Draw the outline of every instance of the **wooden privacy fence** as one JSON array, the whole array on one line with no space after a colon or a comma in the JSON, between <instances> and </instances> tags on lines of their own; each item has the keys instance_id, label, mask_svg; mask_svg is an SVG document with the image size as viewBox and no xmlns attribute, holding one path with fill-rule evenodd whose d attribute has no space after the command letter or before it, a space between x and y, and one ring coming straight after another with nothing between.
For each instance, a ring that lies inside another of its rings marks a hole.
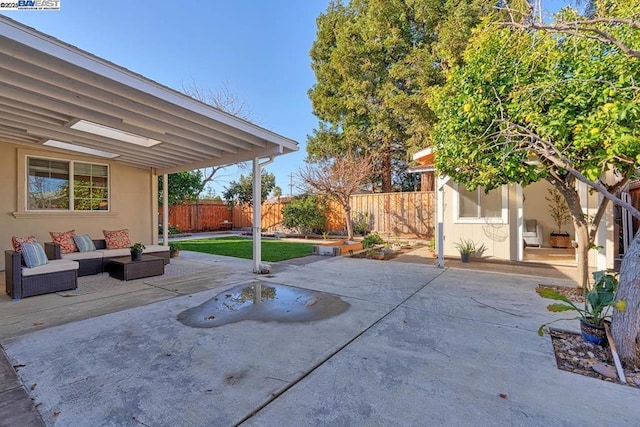
<instances>
[{"instance_id":1,"label":"wooden privacy fence","mask_svg":"<svg viewBox=\"0 0 640 427\"><path fill-rule=\"evenodd\" d=\"M389 234L412 235L425 238L434 236L435 206L435 192L405 192L403 193L388 193L364 194L352 196L351 201L353 221L371 231L376 231L381 234ZM235 206L231 209L221 202L200 201L196 203L174 206L169 209L169 224L176 227L181 231L193 232L225 229L229 224L235 229L252 228L253 210L251 206ZM287 199L264 203L262 207L261 228L265 231L282 231L282 208L290 201ZM327 230L345 230L344 211L337 202L329 202Z\"/></svg>"}]
</instances>

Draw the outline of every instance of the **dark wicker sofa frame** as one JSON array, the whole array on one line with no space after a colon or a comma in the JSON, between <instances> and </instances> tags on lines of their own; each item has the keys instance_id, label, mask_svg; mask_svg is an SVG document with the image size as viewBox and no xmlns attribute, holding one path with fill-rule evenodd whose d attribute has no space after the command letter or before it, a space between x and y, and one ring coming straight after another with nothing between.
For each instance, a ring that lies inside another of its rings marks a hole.
<instances>
[{"instance_id":1,"label":"dark wicker sofa frame","mask_svg":"<svg viewBox=\"0 0 640 427\"><path fill-rule=\"evenodd\" d=\"M78 276L79 277L98 274L107 271L111 258L116 258L114 257L100 257L75 260L79 263ZM62 254L60 245L52 242L45 242L45 251L49 259L62 259ZM145 252L145 254L162 258L165 265L170 263L170 251L163 251L161 252ZM95 239L93 242L97 250L106 250L106 239Z\"/></svg>"},{"instance_id":2,"label":"dark wicker sofa frame","mask_svg":"<svg viewBox=\"0 0 640 427\"><path fill-rule=\"evenodd\" d=\"M5 270L6 292L12 299L17 300L26 297L68 290L72 290L77 288L77 269L57 272L49 272L37 275L23 277L21 271L24 264L21 253L10 250L5 250Z\"/></svg>"}]
</instances>

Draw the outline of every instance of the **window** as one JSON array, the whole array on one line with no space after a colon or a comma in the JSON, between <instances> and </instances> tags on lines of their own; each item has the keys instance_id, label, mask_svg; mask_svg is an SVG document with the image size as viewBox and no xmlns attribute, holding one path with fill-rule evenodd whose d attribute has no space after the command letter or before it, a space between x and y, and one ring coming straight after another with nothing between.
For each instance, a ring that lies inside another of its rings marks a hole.
<instances>
[{"instance_id":1,"label":"window","mask_svg":"<svg viewBox=\"0 0 640 427\"><path fill-rule=\"evenodd\" d=\"M104 165L51 159L33 158L28 157L27 162L28 183L27 190L27 210L36 210L104 211L109 209L109 187L108 166Z\"/></svg>"},{"instance_id":2,"label":"window","mask_svg":"<svg viewBox=\"0 0 640 427\"><path fill-rule=\"evenodd\" d=\"M484 188L478 188L474 190L470 190L462 185L458 186L457 208L456 212L458 221L467 221L481 220L489 218L498 219L504 219L503 205L506 205L506 189L495 189L485 193Z\"/></svg>"}]
</instances>

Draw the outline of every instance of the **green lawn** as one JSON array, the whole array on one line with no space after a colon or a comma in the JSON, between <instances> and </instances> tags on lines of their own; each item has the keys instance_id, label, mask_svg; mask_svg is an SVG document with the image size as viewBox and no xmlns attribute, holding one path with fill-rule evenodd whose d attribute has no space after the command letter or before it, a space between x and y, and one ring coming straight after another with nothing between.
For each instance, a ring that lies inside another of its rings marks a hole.
<instances>
[{"instance_id":1,"label":"green lawn","mask_svg":"<svg viewBox=\"0 0 640 427\"><path fill-rule=\"evenodd\" d=\"M186 250L204 253L250 259L253 257L253 244L251 238L237 237L225 237L219 238L193 240L174 242L175 246L181 250ZM263 239L261 244L262 252L262 260L268 262L274 262L306 256L312 253L312 244L308 243L297 243L278 240Z\"/></svg>"}]
</instances>

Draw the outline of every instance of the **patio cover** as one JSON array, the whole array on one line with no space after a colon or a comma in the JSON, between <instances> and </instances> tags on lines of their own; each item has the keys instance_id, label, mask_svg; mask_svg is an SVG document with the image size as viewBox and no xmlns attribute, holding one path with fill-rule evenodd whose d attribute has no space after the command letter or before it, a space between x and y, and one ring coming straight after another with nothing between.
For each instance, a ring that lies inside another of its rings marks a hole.
<instances>
[{"instance_id":1,"label":"patio cover","mask_svg":"<svg viewBox=\"0 0 640 427\"><path fill-rule=\"evenodd\" d=\"M0 141L32 147L45 145L54 150L88 154L86 150L96 150L93 154L130 166L148 169L157 175L164 175L163 182L167 186L166 174L208 167L253 161L254 186L259 194L261 158L269 158L299 150L297 142L217 109L80 49L24 25L0 14ZM254 271L260 272L260 224L254 224ZM253 214L260 218L260 205L256 204ZM163 223L167 222L167 209L165 204ZM168 227L164 227L166 243Z\"/></svg>"},{"instance_id":2,"label":"patio cover","mask_svg":"<svg viewBox=\"0 0 640 427\"><path fill-rule=\"evenodd\" d=\"M0 15L0 139L7 142L30 146L40 145L51 140L106 152L113 156L112 161L143 168L153 168L158 175L212 166L225 165L289 153L298 149L296 142L219 110L82 50ZM72 127L81 120L124 132L151 142L146 146L125 142L112 132L102 135Z\"/></svg>"}]
</instances>

